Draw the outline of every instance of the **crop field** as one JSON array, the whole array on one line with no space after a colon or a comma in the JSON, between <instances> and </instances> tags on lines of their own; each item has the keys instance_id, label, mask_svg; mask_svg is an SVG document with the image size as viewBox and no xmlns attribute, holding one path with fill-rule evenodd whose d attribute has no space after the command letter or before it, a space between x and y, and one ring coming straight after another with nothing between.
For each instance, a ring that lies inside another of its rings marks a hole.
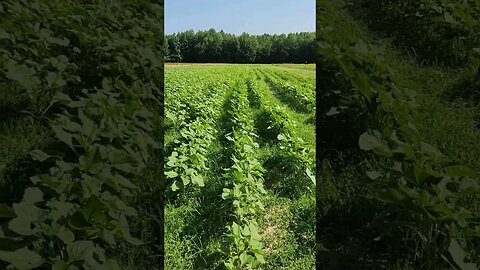
<instances>
[{"instance_id":1,"label":"crop field","mask_svg":"<svg viewBox=\"0 0 480 270\"><path fill-rule=\"evenodd\" d=\"M317 266L321 269L479 269L480 257L480 128L479 83L480 1L377 0L343 1L317 1L317 74L318 126L317 143L319 151L317 194Z\"/></svg>"},{"instance_id":2,"label":"crop field","mask_svg":"<svg viewBox=\"0 0 480 270\"><path fill-rule=\"evenodd\" d=\"M316 69L315 64L277 64L273 66L275 66L279 68L284 68L293 69L297 71L305 70L306 71L315 71Z\"/></svg>"},{"instance_id":3,"label":"crop field","mask_svg":"<svg viewBox=\"0 0 480 270\"><path fill-rule=\"evenodd\" d=\"M165 175L167 179L165 195L165 267L171 269L313 269L315 263L315 73L289 71L270 65L189 65L170 67L167 63L165 73Z\"/></svg>"},{"instance_id":4,"label":"crop field","mask_svg":"<svg viewBox=\"0 0 480 270\"><path fill-rule=\"evenodd\" d=\"M8 1L0 2L0 153L0 269L107 269L112 270L147 269L151 270L162 269L163 205L159 198L162 182L162 141L163 57L161 53L163 44L163 1L75 1L65 0L43 1Z\"/></svg>"}]
</instances>

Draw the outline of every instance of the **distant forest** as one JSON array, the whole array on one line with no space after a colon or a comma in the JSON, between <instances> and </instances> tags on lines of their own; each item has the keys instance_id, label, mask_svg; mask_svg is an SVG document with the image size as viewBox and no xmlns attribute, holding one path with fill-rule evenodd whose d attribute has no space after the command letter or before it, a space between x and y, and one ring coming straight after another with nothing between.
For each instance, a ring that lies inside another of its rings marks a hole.
<instances>
[{"instance_id":1,"label":"distant forest","mask_svg":"<svg viewBox=\"0 0 480 270\"><path fill-rule=\"evenodd\" d=\"M192 30L173 34L166 36L166 62L175 62L244 63L315 63L315 32L297 33L274 35L267 34L261 35L252 35L245 33L239 36L212 29L205 31L200 31L196 32Z\"/></svg>"}]
</instances>

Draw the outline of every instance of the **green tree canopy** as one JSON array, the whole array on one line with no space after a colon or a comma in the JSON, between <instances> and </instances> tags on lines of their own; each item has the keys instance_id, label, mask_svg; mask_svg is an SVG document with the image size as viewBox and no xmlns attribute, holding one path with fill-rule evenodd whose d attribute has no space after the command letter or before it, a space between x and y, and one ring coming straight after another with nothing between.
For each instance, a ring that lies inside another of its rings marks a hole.
<instances>
[{"instance_id":1,"label":"green tree canopy","mask_svg":"<svg viewBox=\"0 0 480 270\"><path fill-rule=\"evenodd\" d=\"M251 35L245 32L239 36L227 33L223 31L217 32L214 28L206 31L196 31L190 30L166 36L166 60L173 62L185 62L238 63L315 63L315 33L310 32L275 35L266 34L262 35Z\"/></svg>"}]
</instances>

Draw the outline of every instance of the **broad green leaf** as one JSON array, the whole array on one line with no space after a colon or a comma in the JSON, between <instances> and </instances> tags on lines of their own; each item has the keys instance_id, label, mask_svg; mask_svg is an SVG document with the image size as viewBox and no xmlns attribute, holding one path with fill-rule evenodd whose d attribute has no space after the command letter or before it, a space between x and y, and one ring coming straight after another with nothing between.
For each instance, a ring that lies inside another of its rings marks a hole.
<instances>
[{"instance_id":1,"label":"broad green leaf","mask_svg":"<svg viewBox=\"0 0 480 270\"><path fill-rule=\"evenodd\" d=\"M62 78L61 74L57 72L48 72L46 78L47 83L49 87L62 87L66 85L66 81Z\"/></svg>"},{"instance_id":2,"label":"broad green leaf","mask_svg":"<svg viewBox=\"0 0 480 270\"><path fill-rule=\"evenodd\" d=\"M98 223L102 224L102 223L106 222L105 213L101 210L104 208L106 203L98 198L97 196L92 196L81 206L81 210L85 219L93 223ZM113 195L110 200L115 200Z\"/></svg>"},{"instance_id":3,"label":"broad green leaf","mask_svg":"<svg viewBox=\"0 0 480 270\"><path fill-rule=\"evenodd\" d=\"M115 179L118 183L119 184L128 188L136 188L136 186L129 180L123 176L119 174L115 176Z\"/></svg>"},{"instance_id":4,"label":"broad green leaf","mask_svg":"<svg viewBox=\"0 0 480 270\"><path fill-rule=\"evenodd\" d=\"M52 266L52 270L68 270L68 264L64 261L60 259L56 259L53 263Z\"/></svg>"},{"instance_id":5,"label":"broad green leaf","mask_svg":"<svg viewBox=\"0 0 480 270\"><path fill-rule=\"evenodd\" d=\"M395 203L399 202L404 199L404 195L401 194L398 190L394 189L388 189L386 190L381 192L377 192L377 198L383 201L385 201Z\"/></svg>"},{"instance_id":6,"label":"broad green leaf","mask_svg":"<svg viewBox=\"0 0 480 270\"><path fill-rule=\"evenodd\" d=\"M96 134L97 128L95 122L88 117L84 112L81 108L78 112L78 116L80 120L82 125L81 132L86 136L91 139L96 137L97 132ZM121 159L119 158L123 158L120 154L115 156L115 157ZM115 164L115 160L111 162ZM112 157L110 157L111 159L112 161Z\"/></svg>"},{"instance_id":7,"label":"broad green leaf","mask_svg":"<svg viewBox=\"0 0 480 270\"><path fill-rule=\"evenodd\" d=\"M172 156L169 157L169 162L168 160L167 165L171 167L175 166L176 162L178 161L177 157L172 155Z\"/></svg>"},{"instance_id":8,"label":"broad green leaf","mask_svg":"<svg viewBox=\"0 0 480 270\"><path fill-rule=\"evenodd\" d=\"M263 264L266 263L266 262L263 255L258 253L255 253L255 255L256 259L260 262L259 263Z\"/></svg>"},{"instance_id":9,"label":"broad green leaf","mask_svg":"<svg viewBox=\"0 0 480 270\"><path fill-rule=\"evenodd\" d=\"M252 238L260 238L260 236L258 230L258 226L254 223L250 223L249 225L251 236L252 234Z\"/></svg>"},{"instance_id":10,"label":"broad green leaf","mask_svg":"<svg viewBox=\"0 0 480 270\"><path fill-rule=\"evenodd\" d=\"M180 189L180 187L178 187L177 182L178 181L174 181L174 182L171 187L172 191L176 191Z\"/></svg>"},{"instance_id":11,"label":"broad green leaf","mask_svg":"<svg viewBox=\"0 0 480 270\"><path fill-rule=\"evenodd\" d=\"M201 187L205 186L204 183L203 177L200 175L193 175L192 178L192 183L194 183Z\"/></svg>"},{"instance_id":12,"label":"broad green leaf","mask_svg":"<svg viewBox=\"0 0 480 270\"><path fill-rule=\"evenodd\" d=\"M102 88L108 91L111 91L112 89L112 83L111 79L105 77L105 79L104 77L101 83L102 84Z\"/></svg>"},{"instance_id":13,"label":"broad green leaf","mask_svg":"<svg viewBox=\"0 0 480 270\"><path fill-rule=\"evenodd\" d=\"M31 187L24 190L23 201L27 203L31 203L32 204L37 203L43 201L43 193L39 188L35 187Z\"/></svg>"},{"instance_id":14,"label":"broad green leaf","mask_svg":"<svg viewBox=\"0 0 480 270\"><path fill-rule=\"evenodd\" d=\"M122 233L124 239L129 243L136 246L140 245L144 244L142 243L144 242L139 239L131 236L128 222L126 216L122 214L119 220L118 227Z\"/></svg>"},{"instance_id":15,"label":"broad green leaf","mask_svg":"<svg viewBox=\"0 0 480 270\"><path fill-rule=\"evenodd\" d=\"M246 227L243 227L242 232L243 235L245 236L249 236L250 234L250 230L248 226L244 226Z\"/></svg>"},{"instance_id":16,"label":"broad green leaf","mask_svg":"<svg viewBox=\"0 0 480 270\"><path fill-rule=\"evenodd\" d=\"M444 156L438 149L431 145L427 143L423 142L422 141L421 146L422 151L423 151L435 157L436 158L442 157Z\"/></svg>"},{"instance_id":17,"label":"broad green leaf","mask_svg":"<svg viewBox=\"0 0 480 270\"><path fill-rule=\"evenodd\" d=\"M117 164L113 165L113 167L122 171L126 173L133 173L135 169L132 165L128 164L124 163L126 164Z\"/></svg>"},{"instance_id":18,"label":"broad green leaf","mask_svg":"<svg viewBox=\"0 0 480 270\"><path fill-rule=\"evenodd\" d=\"M8 61L6 65L7 72L5 74L6 77L11 80L15 81L22 86L29 90L34 88L35 86L39 84L38 78L34 76L36 73L34 69L30 68L23 64L17 64L16 62L12 61Z\"/></svg>"},{"instance_id":19,"label":"broad green leaf","mask_svg":"<svg viewBox=\"0 0 480 270\"><path fill-rule=\"evenodd\" d=\"M463 270L478 270L478 269L474 263L467 263L464 261L466 256L465 252L458 243L455 239L451 239L450 244L448 250L452 258L458 267Z\"/></svg>"},{"instance_id":20,"label":"broad green leaf","mask_svg":"<svg viewBox=\"0 0 480 270\"><path fill-rule=\"evenodd\" d=\"M361 135L359 139L359 143L360 149L367 151L371 151L372 150L376 153L383 156L387 157L391 157L392 153L388 146L382 142L379 138L369 133L366 132ZM380 136L378 132L374 131L374 133L378 136Z\"/></svg>"},{"instance_id":21,"label":"broad green leaf","mask_svg":"<svg viewBox=\"0 0 480 270\"><path fill-rule=\"evenodd\" d=\"M227 261L229 262L224 262L225 267L229 270L231 270L236 269L233 262L231 261Z\"/></svg>"},{"instance_id":22,"label":"broad green leaf","mask_svg":"<svg viewBox=\"0 0 480 270\"><path fill-rule=\"evenodd\" d=\"M179 174L174 171L169 171L165 172L165 174L167 177L168 178L174 178L178 176L178 175Z\"/></svg>"},{"instance_id":23,"label":"broad green leaf","mask_svg":"<svg viewBox=\"0 0 480 270\"><path fill-rule=\"evenodd\" d=\"M108 230L104 230L103 233L103 239L109 244L113 246L117 244L116 243L115 237L113 232Z\"/></svg>"},{"instance_id":24,"label":"broad green leaf","mask_svg":"<svg viewBox=\"0 0 480 270\"><path fill-rule=\"evenodd\" d=\"M130 235L125 236L124 234L124 239L129 243L135 246L139 246L144 244L145 243L141 240L137 238L133 237Z\"/></svg>"},{"instance_id":25,"label":"broad green leaf","mask_svg":"<svg viewBox=\"0 0 480 270\"><path fill-rule=\"evenodd\" d=\"M21 203L17 203L13 204L13 209L15 213L18 217L28 219L26 220L34 221L38 220L41 216L42 214L42 210L34 205L30 203L24 202L19 202Z\"/></svg>"},{"instance_id":26,"label":"broad green leaf","mask_svg":"<svg viewBox=\"0 0 480 270\"><path fill-rule=\"evenodd\" d=\"M252 146L245 144L244 146L244 150L247 152L252 152L253 150Z\"/></svg>"},{"instance_id":27,"label":"broad green leaf","mask_svg":"<svg viewBox=\"0 0 480 270\"><path fill-rule=\"evenodd\" d=\"M364 133L360 136L359 141L359 145L362 150L364 150L369 151L381 146L381 144L376 137L375 137L368 133Z\"/></svg>"},{"instance_id":28,"label":"broad green leaf","mask_svg":"<svg viewBox=\"0 0 480 270\"><path fill-rule=\"evenodd\" d=\"M239 257L240 261L241 261L241 265L246 265L244 264L248 263L249 259L250 259L250 255L247 254L247 252L242 252Z\"/></svg>"},{"instance_id":29,"label":"broad green leaf","mask_svg":"<svg viewBox=\"0 0 480 270\"><path fill-rule=\"evenodd\" d=\"M35 269L43 265L44 261L38 254L26 248L25 248L14 251L4 251L0 250L0 259L9 263L13 265L16 269L21 270Z\"/></svg>"},{"instance_id":30,"label":"broad green leaf","mask_svg":"<svg viewBox=\"0 0 480 270\"><path fill-rule=\"evenodd\" d=\"M238 224L234 222L233 222L232 226L231 226L233 234L236 235L240 235L240 228Z\"/></svg>"},{"instance_id":31,"label":"broad green leaf","mask_svg":"<svg viewBox=\"0 0 480 270\"><path fill-rule=\"evenodd\" d=\"M73 136L70 134L66 132L59 126L53 126L52 129L53 129L55 133L57 138L61 141L68 145L69 147L73 148L73 145L72 140Z\"/></svg>"},{"instance_id":32,"label":"broad green leaf","mask_svg":"<svg viewBox=\"0 0 480 270\"><path fill-rule=\"evenodd\" d=\"M375 180L382 176L381 173L380 173L377 171L367 171L366 173L369 178L373 180Z\"/></svg>"},{"instance_id":33,"label":"broad green leaf","mask_svg":"<svg viewBox=\"0 0 480 270\"><path fill-rule=\"evenodd\" d=\"M11 220L10 220L8 224L8 228L12 231L20 235L27 236L32 235L36 232L32 228L32 220L27 217L17 217Z\"/></svg>"},{"instance_id":34,"label":"broad green leaf","mask_svg":"<svg viewBox=\"0 0 480 270\"><path fill-rule=\"evenodd\" d=\"M75 240L75 236L73 232L67 228L63 226L61 226L57 233L57 236L66 244L70 244Z\"/></svg>"},{"instance_id":35,"label":"broad green leaf","mask_svg":"<svg viewBox=\"0 0 480 270\"><path fill-rule=\"evenodd\" d=\"M73 170L76 166L77 165L73 163L69 163L62 161L64 160L58 160L60 161L56 161L56 165L63 170L67 172Z\"/></svg>"},{"instance_id":36,"label":"broad green leaf","mask_svg":"<svg viewBox=\"0 0 480 270\"><path fill-rule=\"evenodd\" d=\"M82 177L84 178L81 184L83 190L84 196L85 197L95 196L99 195L102 189L103 183L100 179L93 177L85 175Z\"/></svg>"},{"instance_id":37,"label":"broad green leaf","mask_svg":"<svg viewBox=\"0 0 480 270\"><path fill-rule=\"evenodd\" d=\"M354 47L353 47L356 52L362 55L368 55L369 50L366 44L363 40L360 39L355 45Z\"/></svg>"},{"instance_id":38,"label":"broad green leaf","mask_svg":"<svg viewBox=\"0 0 480 270\"><path fill-rule=\"evenodd\" d=\"M57 201L49 201L47 205L53 210L50 212L51 216L54 220L56 220L60 219L69 215L74 208L74 206L72 203Z\"/></svg>"},{"instance_id":39,"label":"broad green leaf","mask_svg":"<svg viewBox=\"0 0 480 270\"><path fill-rule=\"evenodd\" d=\"M480 176L480 173L476 171L470 167L465 165L454 165L452 166L446 167L445 170L448 175L453 177L454 176L466 177L475 178Z\"/></svg>"},{"instance_id":40,"label":"broad green leaf","mask_svg":"<svg viewBox=\"0 0 480 270\"><path fill-rule=\"evenodd\" d=\"M76 241L68 245L67 246L67 252L69 257L69 261L71 262L82 261L89 259L93 257L93 253L94 245L92 241L87 241L81 240L83 241Z\"/></svg>"},{"instance_id":41,"label":"broad green leaf","mask_svg":"<svg viewBox=\"0 0 480 270\"><path fill-rule=\"evenodd\" d=\"M187 175L181 175L182 182L184 186L186 186L190 183L191 179L191 176Z\"/></svg>"},{"instance_id":42,"label":"broad green leaf","mask_svg":"<svg viewBox=\"0 0 480 270\"><path fill-rule=\"evenodd\" d=\"M68 95L62 92L58 91L57 93L56 91L54 98L53 96L53 101L56 102L70 102L73 100Z\"/></svg>"},{"instance_id":43,"label":"broad green leaf","mask_svg":"<svg viewBox=\"0 0 480 270\"><path fill-rule=\"evenodd\" d=\"M30 152L30 154L33 160L39 161L42 162L46 160L50 157L49 155L42 151L37 149Z\"/></svg>"}]
</instances>

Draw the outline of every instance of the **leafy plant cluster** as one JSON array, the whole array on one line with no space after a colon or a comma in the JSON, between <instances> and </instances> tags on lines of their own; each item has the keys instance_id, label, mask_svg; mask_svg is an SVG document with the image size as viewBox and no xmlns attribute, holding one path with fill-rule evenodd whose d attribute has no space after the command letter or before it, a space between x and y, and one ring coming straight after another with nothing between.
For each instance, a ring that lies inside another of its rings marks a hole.
<instances>
[{"instance_id":1,"label":"leafy plant cluster","mask_svg":"<svg viewBox=\"0 0 480 270\"><path fill-rule=\"evenodd\" d=\"M306 177L312 181L307 184L307 188L310 184L316 185L315 173L315 154L314 147L295 134L295 122L291 120L285 112L283 108L274 106L271 101L261 94L258 84L254 80L249 80L247 83L248 89L258 94L258 98L262 112L266 116L268 127L271 133L271 137L277 140L281 143L280 147L288 160L292 162L298 168L303 171ZM305 183L301 185L304 186Z\"/></svg>"},{"instance_id":2,"label":"leafy plant cluster","mask_svg":"<svg viewBox=\"0 0 480 270\"><path fill-rule=\"evenodd\" d=\"M11 205L1 204L0 209L0 261L8 263L7 269L121 269L120 263L113 258L112 251L121 245L127 244L140 245L141 241L130 234L129 217L135 216L137 211L126 204L126 198L134 193L136 188L133 179L144 170L160 147L154 136L160 113L162 95L163 61L161 55L163 30L161 25L163 6L151 1L99 1L88 3L84 1L21 1L0 2L0 44L0 82L2 89L25 96L28 112L34 120L48 125L56 141L31 152L32 164L36 165L37 174L31 176L31 184L24 192L23 199Z\"/></svg>"},{"instance_id":3,"label":"leafy plant cluster","mask_svg":"<svg viewBox=\"0 0 480 270\"><path fill-rule=\"evenodd\" d=\"M174 91L166 97L165 112L166 126L172 126L174 130L180 129L186 122L190 121L206 107L201 101L207 97L206 92L214 84L219 82L222 74L212 70L208 80L203 80L198 71L182 70L184 69L173 72L169 71L168 76L173 79L165 82L165 87ZM199 95L192 95L192 92L199 92Z\"/></svg>"},{"instance_id":4,"label":"leafy plant cluster","mask_svg":"<svg viewBox=\"0 0 480 270\"><path fill-rule=\"evenodd\" d=\"M287 81L291 81L292 83L299 84L303 87L302 88L309 92L309 95L314 95L315 93L315 81L307 77L297 74L293 72L283 72L277 71L272 69L270 72L274 74L279 78Z\"/></svg>"},{"instance_id":5,"label":"leafy plant cluster","mask_svg":"<svg viewBox=\"0 0 480 270\"><path fill-rule=\"evenodd\" d=\"M297 84L293 85L287 81L280 79L276 77L270 73L265 73L266 81L273 85L283 100L294 107L297 111L308 113L314 111L316 106L315 101L315 94Z\"/></svg>"},{"instance_id":6,"label":"leafy plant cluster","mask_svg":"<svg viewBox=\"0 0 480 270\"><path fill-rule=\"evenodd\" d=\"M165 173L166 177L173 180L171 187L174 192L183 188L191 183L200 187L204 186L204 180L202 174L208 169L205 164L207 151L212 142L215 137L215 120L218 116L227 89L227 85L216 83L212 76L212 80L207 84L201 83L198 88L192 83L188 88L186 83L168 98L172 100L166 110L166 117L177 125L182 141L178 140L173 141L178 144L168 158L168 161L165 166ZM192 89L196 89L195 95L192 95Z\"/></svg>"},{"instance_id":7,"label":"leafy plant cluster","mask_svg":"<svg viewBox=\"0 0 480 270\"><path fill-rule=\"evenodd\" d=\"M357 139L360 149L374 153L377 158L376 168L367 171L373 198L384 204L390 226L416 236L417 243L421 244L421 262L429 269L446 264L459 269L477 269L475 265L478 257L478 214L464 202L479 191L480 174L472 168L454 161L440 153L438 149L427 143L416 127L418 106L416 102L413 87L406 82L400 80L382 56L382 48L366 42L346 33L339 34L328 18L328 7L322 6L320 11L319 45L318 49L319 63L319 75L318 79L322 105L330 109L322 113L322 121L330 126L340 126L340 130L353 133L349 140ZM388 234L389 229L385 228L384 234Z\"/></svg>"},{"instance_id":8,"label":"leafy plant cluster","mask_svg":"<svg viewBox=\"0 0 480 270\"><path fill-rule=\"evenodd\" d=\"M363 0L352 5L356 6L360 4L370 12L367 19L376 25L380 25L399 34L398 39L402 44L413 48L415 53L423 60L427 60L431 62L452 65L464 64L471 60L475 50L480 51L480 1L474 0L455 1L451 0L423 0L419 1L413 0Z\"/></svg>"},{"instance_id":9,"label":"leafy plant cluster","mask_svg":"<svg viewBox=\"0 0 480 270\"><path fill-rule=\"evenodd\" d=\"M232 224L227 226L227 235L230 245L227 252L229 257L225 264L228 269L252 269L257 268L260 264L265 263L263 250L263 246L256 217L265 208L262 202L262 198L266 193L263 184L262 174L266 171L256 157L256 150L260 147L254 140L255 137L253 121L251 116L249 102L247 96L247 90L244 83L238 83L235 88L230 100L231 104L228 112L233 126L233 130L226 138L233 143L233 152L232 156L233 164L225 175L230 181L233 187L223 189L222 198L226 200L233 200L235 219Z\"/></svg>"}]
</instances>

